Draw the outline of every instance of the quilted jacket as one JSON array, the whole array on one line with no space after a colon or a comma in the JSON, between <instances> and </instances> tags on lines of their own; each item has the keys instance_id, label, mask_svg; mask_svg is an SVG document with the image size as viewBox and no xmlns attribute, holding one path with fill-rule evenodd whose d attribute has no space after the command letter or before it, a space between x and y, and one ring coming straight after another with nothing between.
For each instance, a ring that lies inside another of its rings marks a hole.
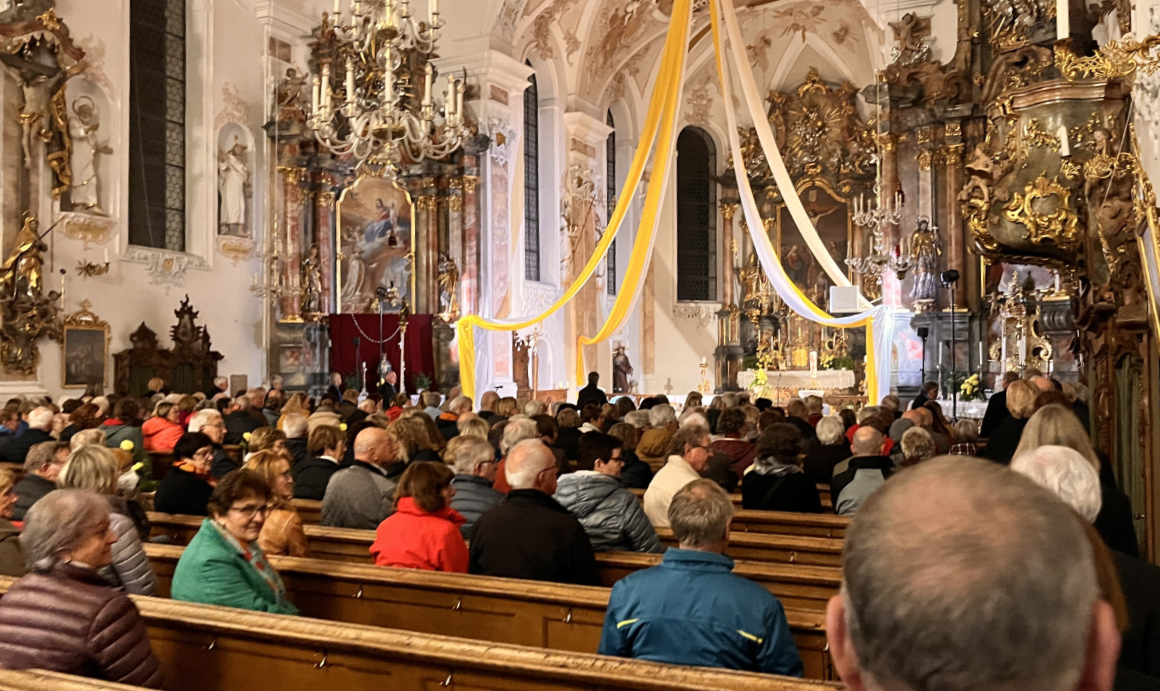
<instances>
[{"instance_id":1,"label":"quilted jacket","mask_svg":"<svg viewBox=\"0 0 1160 691\"><path fill-rule=\"evenodd\" d=\"M68 564L58 564L50 574L31 574L17 580L0 601L0 667L17 670L33 668L103 679L129 685L160 688L162 680L160 666L151 649L145 625L132 601L123 593L112 587L93 571Z\"/></svg>"},{"instance_id":2,"label":"quilted jacket","mask_svg":"<svg viewBox=\"0 0 1160 691\"><path fill-rule=\"evenodd\" d=\"M112 545L112 565L101 572L112 584L122 586L126 593L153 596L156 591L156 578L147 556L143 550L139 533L133 520L124 514L113 512L110 516L111 527L119 539Z\"/></svg>"},{"instance_id":3,"label":"quilted jacket","mask_svg":"<svg viewBox=\"0 0 1160 691\"><path fill-rule=\"evenodd\" d=\"M616 478L591 471L578 471L559 478L555 499L579 520L596 552L609 551L664 552L663 547L640 502Z\"/></svg>"}]
</instances>

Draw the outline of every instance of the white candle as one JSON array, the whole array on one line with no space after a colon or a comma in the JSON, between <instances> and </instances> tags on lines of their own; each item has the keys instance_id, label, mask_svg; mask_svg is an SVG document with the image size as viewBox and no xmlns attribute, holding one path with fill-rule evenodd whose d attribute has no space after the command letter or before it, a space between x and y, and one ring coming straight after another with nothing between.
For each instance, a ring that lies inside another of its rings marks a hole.
<instances>
[{"instance_id":1,"label":"white candle","mask_svg":"<svg viewBox=\"0 0 1160 691\"><path fill-rule=\"evenodd\" d=\"M979 357L978 362L981 370L981 368L984 362L984 346L981 340L978 345Z\"/></svg>"},{"instance_id":2,"label":"white candle","mask_svg":"<svg viewBox=\"0 0 1160 691\"><path fill-rule=\"evenodd\" d=\"M940 344L939 351L939 366L942 367L943 363L943 350Z\"/></svg>"},{"instance_id":3,"label":"white candle","mask_svg":"<svg viewBox=\"0 0 1160 691\"><path fill-rule=\"evenodd\" d=\"M341 11L341 0L334 0L334 6L333 13L336 17Z\"/></svg>"},{"instance_id":4,"label":"white candle","mask_svg":"<svg viewBox=\"0 0 1160 691\"><path fill-rule=\"evenodd\" d=\"M448 75L445 99L445 111L447 119L452 119L455 112L456 88L455 76Z\"/></svg>"},{"instance_id":5,"label":"white candle","mask_svg":"<svg viewBox=\"0 0 1160 691\"><path fill-rule=\"evenodd\" d=\"M1060 141L1060 149L1062 157L1069 157L1071 154L1070 149L1069 134L1066 125L1061 124L1058 129L1057 135Z\"/></svg>"},{"instance_id":6,"label":"white candle","mask_svg":"<svg viewBox=\"0 0 1160 691\"><path fill-rule=\"evenodd\" d=\"M1068 0L1056 0L1057 26L1057 40L1062 40L1070 37L1070 16L1069 14L1070 8Z\"/></svg>"},{"instance_id":7,"label":"white candle","mask_svg":"<svg viewBox=\"0 0 1160 691\"><path fill-rule=\"evenodd\" d=\"M430 8L431 20L432 28L437 23L439 11L438 8L438 0L430 0Z\"/></svg>"},{"instance_id":8,"label":"white candle","mask_svg":"<svg viewBox=\"0 0 1160 691\"><path fill-rule=\"evenodd\" d=\"M109 255L108 250L106 247L104 250L104 263L107 264L109 263Z\"/></svg>"},{"instance_id":9,"label":"white candle","mask_svg":"<svg viewBox=\"0 0 1160 691\"><path fill-rule=\"evenodd\" d=\"M320 95L321 91L320 82L320 77L316 75L313 80L312 99L312 110L315 114L318 112L320 104Z\"/></svg>"},{"instance_id":10,"label":"white candle","mask_svg":"<svg viewBox=\"0 0 1160 691\"><path fill-rule=\"evenodd\" d=\"M433 77L433 66L429 63L428 63L425 74L425 88L422 103L424 105L430 105L431 101L431 97Z\"/></svg>"},{"instance_id":11,"label":"white candle","mask_svg":"<svg viewBox=\"0 0 1160 691\"><path fill-rule=\"evenodd\" d=\"M328 111L331 103L330 76L330 64L328 62L323 64L322 73L322 91L321 93L323 106L323 110Z\"/></svg>"},{"instance_id":12,"label":"white candle","mask_svg":"<svg viewBox=\"0 0 1160 691\"><path fill-rule=\"evenodd\" d=\"M465 89L465 85L463 82L459 82L457 86L456 101L456 110L457 120L462 121L464 115L463 104L463 98Z\"/></svg>"},{"instance_id":13,"label":"white candle","mask_svg":"<svg viewBox=\"0 0 1160 691\"><path fill-rule=\"evenodd\" d=\"M707 365L707 357L702 357L701 360L701 364L702 366Z\"/></svg>"},{"instance_id":14,"label":"white candle","mask_svg":"<svg viewBox=\"0 0 1160 691\"><path fill-rule=\"evenodd\" d=\"M809 362L811 377L816 377L817 372L818 360L818 353L815 351L810 351L809 356Z\"/></svg>"},{"instance_id":15,"label":"white candle","mask_svg":"<svg viewBox=\"0 0 1160 691\"><path fill-rule=\"evenodd\" d=\"M348 60L346 71L346 80L347 102L353 106L355 102L355 81L353 60Z\"/></svg>"}]
</instances>

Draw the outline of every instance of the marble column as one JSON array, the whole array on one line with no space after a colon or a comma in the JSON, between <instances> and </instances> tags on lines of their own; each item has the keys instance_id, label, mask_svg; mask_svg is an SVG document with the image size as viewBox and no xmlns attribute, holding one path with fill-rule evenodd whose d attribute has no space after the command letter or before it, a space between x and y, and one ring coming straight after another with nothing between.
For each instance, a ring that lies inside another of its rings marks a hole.
<instances>
[{"instance_id":1,"label":"marble column","mask_svg":"<svg viewBox=\"0 0 1160 691\"><path fill-rule=\"evenodd\" d=\"M967 303L968 284L965 246L961 214L959 210L958 196L963 186L962 167L964 148L959 122L950 122L946 126L942 159L945 165L945 185L944 192L948 210L946 231L949 238L946 260L947 268L959 271L961 277L955 297L954 309L965 308Z\"/></svg>"},{"instance_id":2,"label":"marble column","mask_svg":"<svg viewBox=\"0 0 1160 691\"><path fill-rule=\"evenodd\" d=\"M478 176L465 176L462 180L462 202L461 231L462 235L463 261L460 267L460 286L461 314L477 314L479 307L478 295L479 291L479 237L480 233L477 190L479 180Z\"/></svg>"},{"instance_id":3,"label":"marble column","mask_svg":"<svg viewBox=\"0 0 1160 691\"><path fill-rule=\"evenodd\" d=\"M887 132L878 136L882 157L881 203L889 203L901 189L897 157L897 138L893 133ZM883 303L897 306L901 304L901 284L892 272L884 271L882 277ZM901 230L899 225L895 223L885 224L883 231L887 252L893 252L900 241Z\"/></svg>"},{"instance_id":4,"label":"marble column","mask_svg":"<svg viewBox=\"0 0 1160 691\"><path fill-rule=\"evenodd\" d=\"M723 288L722 297L723 307L727 308L735 304L735 290L734 279L736 258L734 248L734 233L733 218L740 204L734 202L722 201L719 205L722 216L722 272Z\"/></svg>"}]
</instances>

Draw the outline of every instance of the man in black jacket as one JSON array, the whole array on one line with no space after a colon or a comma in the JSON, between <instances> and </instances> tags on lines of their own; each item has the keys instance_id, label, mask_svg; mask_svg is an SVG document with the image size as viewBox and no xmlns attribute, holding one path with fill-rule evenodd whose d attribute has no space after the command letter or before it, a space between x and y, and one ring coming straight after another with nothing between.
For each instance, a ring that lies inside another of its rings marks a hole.
<instances>
[{"instance_id":1,"label":"man in black jacket","mask_svg":"<svg viewBox=\"0 0 1160 691\"><path fill-rule=\"evenodd\" d=\"M52 441L56 441L51 435L54 414L51 408L41 406L34 409L28 413L28 429L9 443L0 448L0 460L10 463L23 464L30 449L37 444Z\"/></svg>"},{"instance_id":2,"label":"man in black jacket","mask_svg":"<svg viewBox=\"0 0 1160 691\"><path fill-rule=\"evenodd\" d=\"M579 390L577 400L577 406L581 411L588 404L593 404L601 406L608 402L605 392L597 386L599 379L599 375L596 371L588 373L588 385Z\"/></svg>"},{"instance_id":3,"label":"man in black jacket","mask_svg":"<svg viewBox=\"0 0 1160 691\"><path fill-rule=\"evenodd\" d=\"M1006 405L1006 390L1009 385L1020 378L1017 373L1008 371L1003 376L1003 390L993 393L988 402L984 417L980 427L979 436L988 439L1004 418L1011 416Z\"/></svg>"},{"instance_id":4,"label":"man in black jacket","mask_svg":"<svg viewBox=\"0 0 1160 691\"><path fill-rule=\"evenodd\" d=\"M66 462L70 452L69 444L52 440L36 444L28 453L24 465L24 476L12 489L17 498L14 508L13 520L22 521L30 507L43 497L57 488L57 479Z\"/></svg>"},{"instance_id":5,"label":"man in black jacket","mask_svg":"<svg viewBox=\"0 0 1160 691\"><path fill-rule=\"evenodd\" d=\"M571 513L552 498L556 489L558 468L553 453L538 439L528 439L515 445L507 455L505 473L512 490L500 505L483 514L476 523L470 545L470 572L475 574L583 585L601 585L601 577L590 542L581 524Z\"/></svg>"},{"instance_id":6,"label":"man in black jacket","mask_svg":"<svg viewBox=\"0 0 1160 691\"><path fill-rule=\"evenodd\" d=\"M223 443L234 445L242 444L245 433L251 433L263 426L268 426L258 422L250 413L252 406L252 402L249 397L244 395L235 398L228 413L223 418L226 432Z\"/></svg>"},{"instance_id":7,"label":"man in black jacket","mask_svg":"<svg viewBox=\"0 0 1160 691\"><path fill-rule=\"evenodd\" d=\"M853 438L852 447L853 457L836 465L830 487L834 511L844 516L852 514L863 500L878 486L882 485L893 473L896 467L893 459L882 454L884 437L876 428L865 426L858 429ZM851 488L851 496L843 496L844 491L858 480L858 484Z\"/></svg>"}]
</instances>

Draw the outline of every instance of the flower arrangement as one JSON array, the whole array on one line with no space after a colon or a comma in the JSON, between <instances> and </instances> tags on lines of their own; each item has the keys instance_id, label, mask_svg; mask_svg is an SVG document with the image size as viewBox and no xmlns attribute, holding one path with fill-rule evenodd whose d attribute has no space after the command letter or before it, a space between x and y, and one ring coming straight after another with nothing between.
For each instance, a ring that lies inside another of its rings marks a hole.
<instances>
[{"instance_id":1,"label":"flower arrangement","mask_svg":"<svg viewBox=\"0 0 1160 691\"><path fill-rule=\"evenodd\" d=\"M819 365L819 369L830 370L854 370L854 359L845 355L838 356L832 355L823 355L820 360Z\"/></svg>"},{"instance_id":2,"label":"flower arrangement","mask_svg":"<svg viewBox=\"0 0 1160 691\"><path fill-rule=\"evenodd\" d=\"M969 376L962 383L959 390L961 399L965 401L983 400L984 398L979 374L976 373Z\"/></svg>"},{"instance_id":3,"label":"flower arrangement","mask_svg":"<svg viewBox=\"0 0 1160 691\"><path fill-rule=\"evenodd\" d=\"M348 428L346 423L340 423L339 427L340 431L345 432L346 432Z\"/></svg>"},{"instance_id":4,"label":"flower arrangement","mask_svg":"<svg viewBox=\"0 0 1160 691\"><path fill-rule=\"evenodd\" d=\"M120 442L119 447L122 450L128 452L132 452L135 447L134 443L130 439L125 439Z\"/></svg>"}]
</instances>

